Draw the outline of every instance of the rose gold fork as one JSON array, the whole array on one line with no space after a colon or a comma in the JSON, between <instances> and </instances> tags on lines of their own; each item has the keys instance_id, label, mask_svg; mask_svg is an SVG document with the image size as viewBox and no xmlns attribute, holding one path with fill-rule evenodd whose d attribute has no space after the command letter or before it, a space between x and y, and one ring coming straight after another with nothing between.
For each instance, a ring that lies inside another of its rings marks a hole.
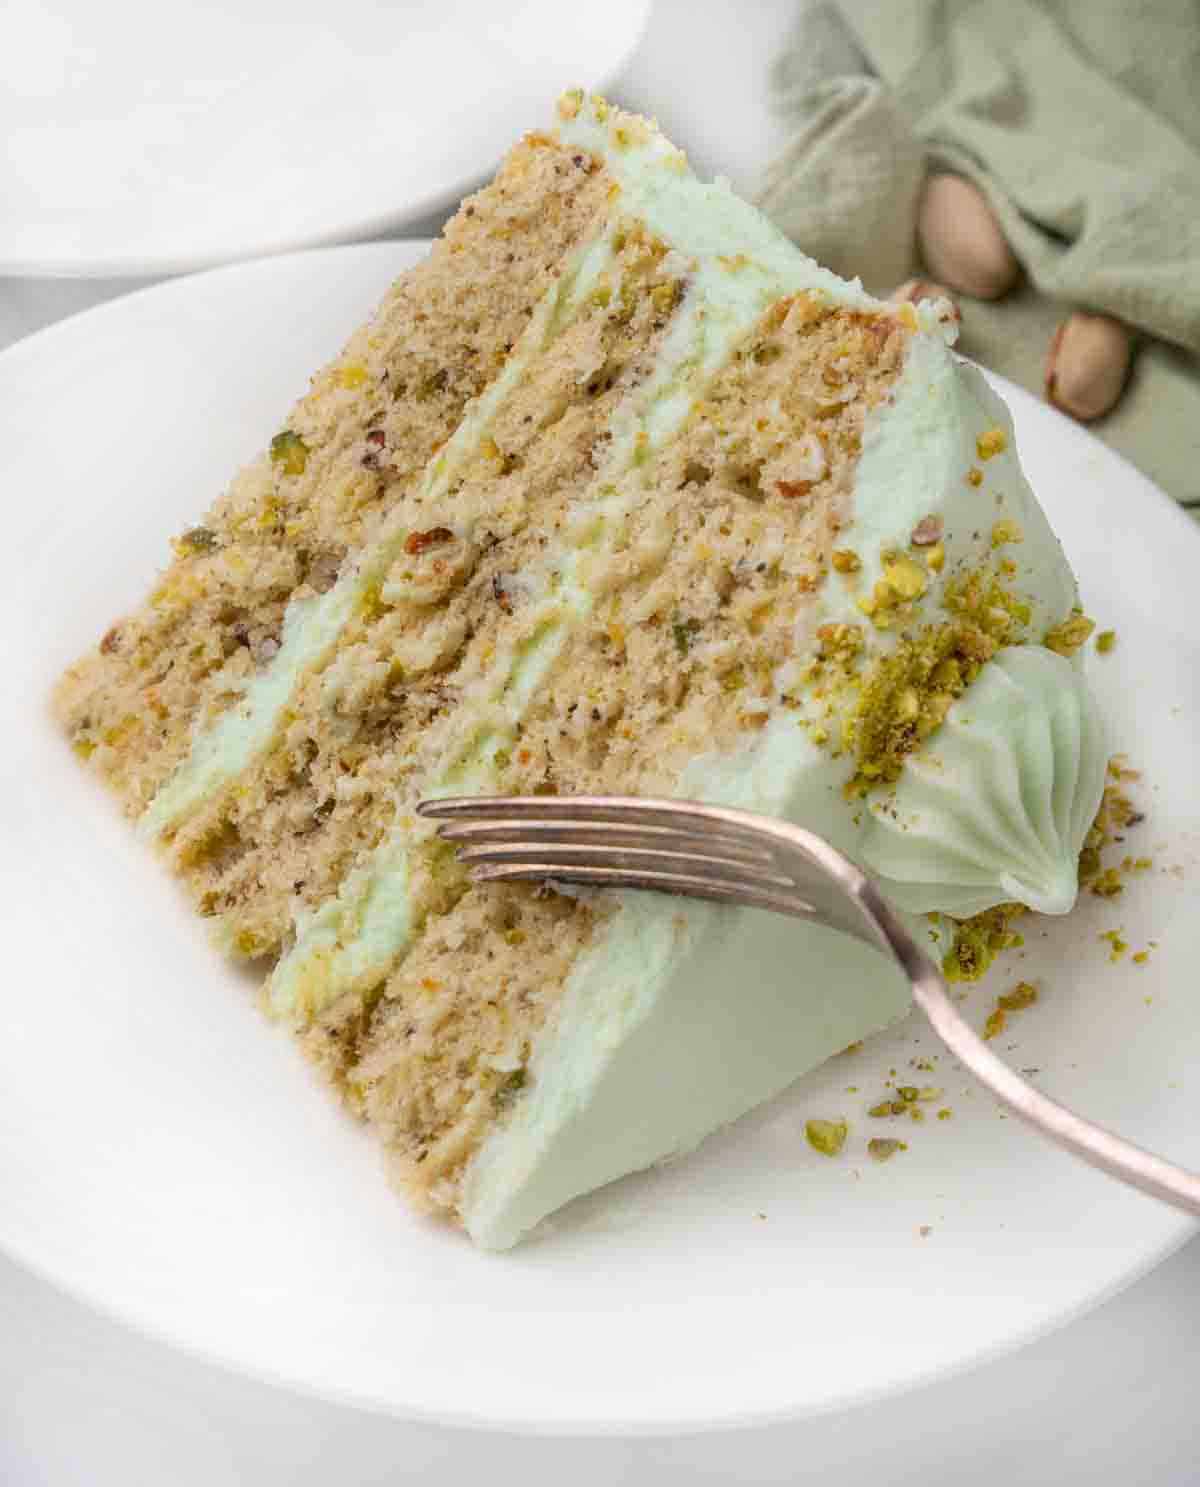
<instances>
[{"instance_id":1,"label":"rose gold fork","mask_svg":"<svg viewBox=\"0 0 1200 1487\"><path fill-rule=\"evenodd\" d=\"M1200 1216L1200 1176L1173 1164L1088 1121L1040 1092L998 1058L970 1028L951 1001L941 972L919 946L869 878L824 839L797 826L739 810L671 799L572 796L568 797L466 797L424 801L417 809L440 822L440 835L453 843L475 881L555 880L596 886L640 888L773 910L835 928L894 958L910 980L913 997L946 1047L1007 1108L1067 1150L1104 1171L1191 1214Z\"/></svg>"}]
</instances>

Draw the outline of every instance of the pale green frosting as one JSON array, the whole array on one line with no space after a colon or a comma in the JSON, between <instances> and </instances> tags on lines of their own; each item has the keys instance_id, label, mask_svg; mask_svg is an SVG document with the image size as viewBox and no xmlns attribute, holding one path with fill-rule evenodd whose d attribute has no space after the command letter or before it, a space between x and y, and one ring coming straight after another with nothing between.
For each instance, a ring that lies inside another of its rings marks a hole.
<instances>
[{"instance_id":1,"label":"pale green frosting","mask_svg":"<svg viewBox=\"0 0 1200 1487\"><path fill-rule=\"evenodd\" d=\"M1103 721L1079 667L1044 647L1030 645L1003 649L952 709L928 747L908 762L894 790L870 800L870 823L862 839L860 856L898 907L917 913L935 909L966 918L1001 901L1018 901L1041 913L1063 914L1076 902L1079 856L1101 799L1108 759Z\"/></svg>"}]
</instances>

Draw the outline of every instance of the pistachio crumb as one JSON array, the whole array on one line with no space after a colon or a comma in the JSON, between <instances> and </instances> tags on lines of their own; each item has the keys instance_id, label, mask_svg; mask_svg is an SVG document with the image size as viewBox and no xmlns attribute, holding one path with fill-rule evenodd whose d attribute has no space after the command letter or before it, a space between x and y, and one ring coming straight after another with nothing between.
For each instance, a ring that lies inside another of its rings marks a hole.
<instances>
[{"instance_id":1,"label":"pistachio crumb","mask_svg":"<svg viewBox=\"0 0 1200 1487\"><path fill-rule=\"evenodd\" d=\"M1120 961L1129 948L1128 942L1124 939L1120 929L1112 929L1101 933L1098 937L1102 942L1106 942L1110 947L1109 960L1112 964Z\"/></svg>"},{"instance_id":2,"label":"pistachio crumb","mask_svg":"<svg viewBox=\"0 0 1200 1487\"><path fill-rule=\"evenodd\" d=\"M893 1138L872 1138L868 1143L868 1153L875 1161L882 1162L890 1160L897 1152L908 1149L906 1142Z\"/></svg>"},{"instance_id":3,"label":"pistachio crumb","mask_svg":"<svg viewBox=\"0 0 1200 1487\"><path fill-rule=\"evenodd\" d=\"M1007 437L1003 429L995 427L978 435L976 442L977 455L981 460L986 461L1003 452L1007 447Z\"/></svg>"},{"instance_id":4,"label":"pistachio crumb","mask_svg":"<svg viewBox=\"0 0 1200 1487\"><path fill-rule=\"evenodd\" d=\"M1085 616L1080 609L1075 609L1067 618L1049 630L1044 637L1043 644L1049 649L1069 658L1087 641L1095 627L1094 622Z\"/></svg>"},{"instance_id":5,"label":"pistachio crumb","mask_svg":"<svg viewBox=\"0 0 1200 1487\"><path fill-rule=\"evenodd\" d=\"M1016 521L1006 518L996 522L992 527L990 539L992 549L996 549L1006 545L1019 543L1023 541L1024 535L1020 526Z\"/></svg>"},{"instance_id":6,"label":"pistachio crumb","mask_svg":"<svg viewBox=\"0 0 1200 1487\"><path fill-rule=\"evenodd\" d=\"M270 444L270 458L273 463L278 464L286 475L295 476L303 473L306 467L309 449L302 437L290 429L285 429L273 437Z\"/></svg>"},{"instance_id":7,"label":"pistachio crumb","mask_svg":"<svg viewBox=\"0 0 1200 1487\"><path fill-rule=\"evenodd\" d=\"M848 1124L843 1120L810 1119L806 1122L805 1129L806 1139L813 1149L824 1155L832 1157L840 1153L845 1143L848 1133Z\"/></svg>"},{"instance_id":8,"label":"pistachio crumb","mask_svg":"<svg viewBox=\"0 0 1200 1487\"><path fill-rule=\"evenodd\" d=\"M1095 645L1097 652L1101 654L1108 654L1112 652L1116 643L1116 632L1112 630L1106 630L1099 633L1096 638Z\"/></svg>"}]
</instances>

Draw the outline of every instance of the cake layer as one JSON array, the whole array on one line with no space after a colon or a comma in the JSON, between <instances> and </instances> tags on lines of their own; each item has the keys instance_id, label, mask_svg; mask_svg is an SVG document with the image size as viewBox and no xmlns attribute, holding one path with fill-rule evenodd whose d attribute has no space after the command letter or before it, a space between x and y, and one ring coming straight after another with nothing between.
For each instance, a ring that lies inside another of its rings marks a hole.
<instances>
[{"instance_id":1,"label":"cake layer","mask_svg":"<svg viewBox=\"0 0 1200 1487\"><path fill-rule=\"evenodd\" d=\"M334 647L309 663L287 698L287 715L270 744L184 820L173 834L172 857L188 879L202 912L220 916L222 938L245 954L272 953L291 935L294 918L311 913L379 842L398 810L472 747L497 676L532 645L554 607L545 555L558 544L572 505L583 498L604 455L613 407L645 378L681 295L679 268L664 248L631 223L617 250L584 263L518 379L474 427L455 474L394 507L384 556L363 559L381 575L374 583L354 574L333 593L345 615Z\"/></svg>"},{"instance_id":2,"label":"cake layer","mask_svg":"<svg viewBox=\"0 0 1200 1487\"><path fill-rule=\"evenodd\" d=\"M199 522L175 539L173 560L142 606L110 628L96 650L72 667L57 688L55 706L77 752L117 793L127 813L137 815L189 751L195 734L241 700L286 645L285 619L329 590L390 508L421 481L430 457L454 433L468 404L497 377L537 305L553 287L568 255L584 238L613 185L594 158L543 134L519 143L489 186L465 203L427 261L403 276L337 359L315 376L310 390L283 420L268 449L245 468Z\"/></svg>"}]
</instances>

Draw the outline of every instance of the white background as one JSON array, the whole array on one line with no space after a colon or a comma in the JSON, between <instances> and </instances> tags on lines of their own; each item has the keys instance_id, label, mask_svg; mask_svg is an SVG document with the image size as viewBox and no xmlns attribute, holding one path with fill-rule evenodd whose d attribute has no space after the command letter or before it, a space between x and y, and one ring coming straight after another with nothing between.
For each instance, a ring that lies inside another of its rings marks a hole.
<instances>
[{"instance_id":1,"label":"white background","mask_svg":"<svg viewBox=\"0 0 1200 1487\"><path fill-rule=\"evenodd\" d=\"M1194 1241L1174 1258L1090 1315L1011 1356L912 1394L840 1415L761 1430L668 1440L536 1440L468 1434L370 1416L231 1375L147 1340L89 1311L0 1257L0 1483L5 1487L118 1487L171 1483L173 1487L421 1481L435 1487L476 1477L589 1487L600 1483L821 1482L876 1487L1042 1484L1136 1487L1200 1483L1200 1429L1196 1404L1200 1329L1200 1241ZM660 0L641 49L612 96L656 116L704 171L722 171L745 191L782 139L767 109L767 68L795 14L788 0L705 6ZM0 281L0 345L126 288L127 284ZM414 237L435 230L437 222L414 225Z\"/></svg>"}]
</instances>

